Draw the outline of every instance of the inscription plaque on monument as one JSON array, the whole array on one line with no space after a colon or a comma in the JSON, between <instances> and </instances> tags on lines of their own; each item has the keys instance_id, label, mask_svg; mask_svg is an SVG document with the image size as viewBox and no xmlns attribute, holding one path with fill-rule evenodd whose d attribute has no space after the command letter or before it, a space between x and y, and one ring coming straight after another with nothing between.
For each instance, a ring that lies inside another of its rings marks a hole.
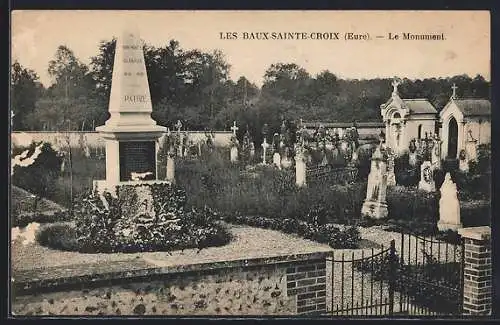
<instances>
[{"instance_id":1,"label":"inscription plaque on monument","mask_svg":"<svg viewBox=\"0 0 500 325\"><path fill-rule=\"evenodd\" d=\"M127 181L131 180L131 173L153 173L148 175L148 179L156 179L155 171L156 173L155 158L155 141L125 141L119 143L120 167L120 181Z\"/></svg>"}]
</instances>

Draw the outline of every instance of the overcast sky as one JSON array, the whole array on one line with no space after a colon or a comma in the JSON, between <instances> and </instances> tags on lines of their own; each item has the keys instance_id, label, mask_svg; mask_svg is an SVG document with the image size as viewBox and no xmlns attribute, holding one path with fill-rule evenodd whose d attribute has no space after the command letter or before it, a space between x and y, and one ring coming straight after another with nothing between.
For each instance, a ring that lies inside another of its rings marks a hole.
<instances>
[{"instance_id":1,"label":"overcast sky","mask_svg":"<svg viewBox=\"0 0 500 325\"><path fill-rule=\"evenodd\" d=\"M69 47L82 62L88 64L91 57L97 54L99 42L120 35L126 26L136 25L143 39L151 45L162 46L172 39L177 39L184 50L196 48L208 51L221 48L231 68L231 79L236 80L242 75L261 86L264 72L273 63L282 62L297 63L313 75L328 69L339 77L365 79L377 77L397 77L406 78L445 77L464 73L474 77L477 73L490 80L490 17L487 11L410 12L364 11L207 11L15 11L12 15L12 59L35 71L46 86L51 83L47 70L49 61L53 58L58 46L63 44ZM241 40L242 32L339 32L342 39L345 32L370 33L371 41L285 40ZM387 40L388 32L399 34L408 32L416 34L435 33L445 33L446 41L421 41ZM220 32L238 32L238 40L220 40ZM384 36L384 39L375 39L376 35Z\"/></svg>"}]
</instances>

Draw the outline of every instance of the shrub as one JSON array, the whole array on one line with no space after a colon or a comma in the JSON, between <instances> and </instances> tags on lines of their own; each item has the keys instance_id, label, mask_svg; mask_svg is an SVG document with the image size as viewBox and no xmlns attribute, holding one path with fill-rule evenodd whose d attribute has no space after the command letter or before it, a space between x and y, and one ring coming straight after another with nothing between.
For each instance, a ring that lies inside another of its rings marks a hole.
<instances>
[{"instance_id":1,"label":"shrub","mask_svg":"<svg viewBox=\"0 0 500 325\"><path fill-rule=\"evenodd\" d=\"M358 248L361 240L361 236L358 228L353 226L341 227L326 223L322 224L315 222L308 222L295 219L280 219L261 217L244 216L237 214L232 214L224 216L225 221L236 224L243 224L256 227L275 230L290 234L295 234L303 238L330 245L333 248L341 249L346 248Z\"/></svg>"},{"instance_id":2,"label":"shrub","mask_svg":"<svg viewBox=\"0 0 500 325\"><path fill-rule=\"evenodd\" d=\"M77 237L77 233L76 229L73 225L69 224L52 224L41 228L36 235L36 240L40 245L48 247L65 251L78 251L80 246Z\"/></svg>"},{"instance_id":3,"label":"shrub","mask_svg":"<svg viewBox=\"0 0 500 325\"><path fill-rule=\"evenodd\" d=\"M62 159L52 147L50 143L41 143L41 152L31 165L27 166L14 166L14 172L11 179L13 184L30 192L36 195L36 199L32 212L36 212L39 201L44 197L49 197L55 191L55 183L60 174ZM13 149L13 155L15 156L27 150L30 157L33 154L40 143L32 142L30 146L26 148L21 147Z\"/></svg>"},{"instance_id":4,"label":"shrub","mask_svg":"<svg viewBox=\"0 0 500 325\"><path fill-rule=\"evenodd\" d=\"M421 163L419 162L414 166L409 165L409 155L410 154L406 153L402 155L395 158L394 163L394 169L396 181L397 184L408 187L413 186L417 186L419 182L420 178L420 167Z\"/></svg>"},{"instance_id":5,"label":"shrub","mask_svg":"<svg viewBox=\"0 0 500 325\"><path fill-rule=\"evenodd\" d=\"M72 215L66 211L57 211L50 213L37 213L11 214L11 227L25 227L30 223L34 222L42 224L47 223L52 223L64 221L68 221L72 220Z\"/></svg>"},{"instance_id":6,"label":"shrub","mask_svg":"<svg viewBox=\"0 0 500 325\"><path fill-rule=\"evenodd\" d=\"M187 207L201 208L206 205L217 211L227 214L241 213L251 216L262 216L281 219L290 218L303 219L312 211L319 207L323 207L320 217L330 222L345 223L358 217L360 208L366 192L366 182L344 185L327 186L321 182L314 183L304 188L296 188L294 170L278 170L269 166L257 166L251 170L245 170L242 165L230 164L226 161L216 157L205 162L180 160L178 164L177 177L177 183L189 193L186 204Z\"/></svg>"},{"instance_id":7,"label":"shrub","mask_svg":"<svg viewBox=\"0 0 500 325\"><path fill-rule=\"evenodd\" d=\"M387 201L389 213L388 218L398 220L416 220L419 222L429 222L433 223L437 222L437 218L439 209L439 203L437 193L430 193L412 188L407 188L400 186L396 186L387 190Z\"/></svg>"},{"instance_id":8,"label":"shrub","mask_svg":"<svg viewBox=\"0 0 500 325\"><path fill-rule=\"evenodd\" d=\"M109 193L105 194L107 205L96 193L90 193L81 199L75 209L76 235L79 251L88 253L105 252L129 252L174 250L178 249L224 245L230 241L231 235L221 224L217 223L220 217L209 208L185 210L186 196L182 189L168 184L161 184L145 185L133 186L129 185L117 187L117 198L112 197ZM140 200L138 193L151 189L154 215L144 213L144 201Z\"/></svg>"}]
</instances>

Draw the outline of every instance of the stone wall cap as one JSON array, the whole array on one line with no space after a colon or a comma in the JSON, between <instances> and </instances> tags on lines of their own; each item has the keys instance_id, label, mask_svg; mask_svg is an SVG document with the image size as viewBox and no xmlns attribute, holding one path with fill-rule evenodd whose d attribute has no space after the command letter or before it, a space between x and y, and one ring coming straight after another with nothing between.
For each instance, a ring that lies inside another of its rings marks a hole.
<instances>
[{"instance_id":1,"label":"stone wall cap","mask_svg":"<svg viewBox=\"0 0 500 325\"><path fill-rule=\"evenodd\" d=\"M487 240L491 238L491 228L488 226L481 226L477 227L472 227L462 228L458 230L458 232L462 237L470 239L481 240Z\"/></svg>"}]
</instances>

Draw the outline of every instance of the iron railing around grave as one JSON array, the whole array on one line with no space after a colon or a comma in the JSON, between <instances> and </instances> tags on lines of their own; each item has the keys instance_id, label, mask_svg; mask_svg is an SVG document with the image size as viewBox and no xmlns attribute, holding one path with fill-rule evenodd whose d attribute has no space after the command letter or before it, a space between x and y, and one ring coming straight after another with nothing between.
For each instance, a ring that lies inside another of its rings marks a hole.
<instances>
[{"instance_id":1,"label":"iron railing around grave","mask_svg":"<svg viewBox=\"0 0 500 325\"><path fill-rule=\"evenodd\" d=\"M347 167L337 168L330 165L318 165L320 166L311 167L307 168L306 173L306 178L308 182L312 183L319 182L323 183L340 184L346 184L354 182L356 180L358 173L358 169L354 167Z\"/></svg>"}]
</instances>

